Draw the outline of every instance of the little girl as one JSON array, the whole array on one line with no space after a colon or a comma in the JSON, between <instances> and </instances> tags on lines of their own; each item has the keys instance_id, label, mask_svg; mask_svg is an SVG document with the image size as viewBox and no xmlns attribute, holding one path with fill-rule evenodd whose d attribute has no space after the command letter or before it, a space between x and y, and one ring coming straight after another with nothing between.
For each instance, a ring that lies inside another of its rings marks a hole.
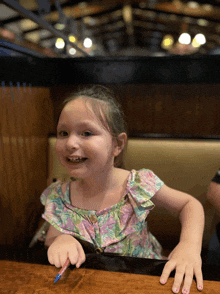
<instances>
[{"instance_id":1,"label":"little girl","mask_svg":"<svg viewBox=\"0 0 220 294\"><path fill-rule=\"evenodd\" d=\"M201 269L201 249L204 224L204 214L202 206L196 199L185 193L167 187L152 171L145 169L128 171L115 166L118 157L125 147L127 138L122 110L110 90L102 86L93 86L76 93L67 100L60 115L57 128L56 152L60 162L67 170L72 179L66 182L58 181L50 185L41 196L41 201L45 208L43 218L50 223L45 243L48 248L48 261L57 267L61 267L67 259L78 268L85 260L85 254L81 244L85 241L89 242L97 252L109 252L127 256L147 258L162 259L161 246L152 234L148 231L146 219L149 212L155 205L163 206L174 213L179 215L182 226L180 242L171 253L160 277L160 283L165 285L172 270L176 269L172 291L178 293L183 282L182 293L189 293L194 274L196 278L198 291L203 289L203 281Z\"/></svg>"}]
</instances>

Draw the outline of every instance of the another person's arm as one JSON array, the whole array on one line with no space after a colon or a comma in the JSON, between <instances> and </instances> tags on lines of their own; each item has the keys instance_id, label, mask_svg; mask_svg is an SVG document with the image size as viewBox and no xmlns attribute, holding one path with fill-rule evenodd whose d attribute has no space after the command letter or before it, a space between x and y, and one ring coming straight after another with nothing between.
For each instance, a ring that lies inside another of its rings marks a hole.
<instances>
[{"instance_id":1,"label":"another person's arm","mask_svg":"<svg viewBox=\"0 0 220 294\"><path fill-rule=\"evenodd\" d=\"M210 184L208 189L207 198L214 207L215 207L219 214L220 214L220 169L216 174L214 178L212 180Z\"/></svg>"}]
</instances>

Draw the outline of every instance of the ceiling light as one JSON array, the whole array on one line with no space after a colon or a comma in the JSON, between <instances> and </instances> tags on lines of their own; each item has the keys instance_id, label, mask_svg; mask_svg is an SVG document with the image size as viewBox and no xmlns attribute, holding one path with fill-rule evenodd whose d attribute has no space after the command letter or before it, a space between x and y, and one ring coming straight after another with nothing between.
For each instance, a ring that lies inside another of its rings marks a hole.
<instances>
[{"instance_id":1,"label":"ceiling light","mask_svg":"<svg viewBox=\"0 0 220 294\"><path fill-rule=\"evenodd\" d=\"M168 48L172 47L173 43L174 43L174 39L173 39L172 35L165 35L162 41L161 46L163 49L170 49Z\"/></svg>"},{"instance_id":2,"label":"ceiling light","mask_svg":"<svg viewBox=\"0 0 220 294\"><path fill-rule=\"evenodd\" d=\"M192 46L195 48L198 48L202 45L194 38L192 42Z\"/></svg>"},{"instance_id":3,"label":"ceiling light","mask_svg":"<svg viewBox=\"0 0 220 294\"><path fill-rule=\"evenodd\" d=\"M85 38L84 43L83 41L83 46L86 48L91 48L92 46L92 40L89 38Z\"/></svg>"},{"instance_id":4,"label":"ceiling light","mask_svg":"<svg viewBox=\"0 0 220 294\"><path fill-rule=\"evenodd\" d=\"M32 30L38 27L39 25L31 20L27 19L23 19L18 23L20 24L20 28L23 30Z\"/></svg>"},{"instance_id":5,"label":"ceiling light","mask_svg":"<svg viewBox=\"0 0 220 294\"><path fill-rule=\"evenodd\" d=\"M191 40L191 36L187 33L182 33L179 38L179 40L178 38L179 43L187 45L190 44Z\"/></svg>"},{"instance_id":6,"label":"ceiling light","mask_svg":"<svg viewBox=\"0 0 220 294\"><path fill-rule=\"evenodd\" d=\"M76 49L71 47L69 50L69 54L71 55L75 55L76 53Z\"/></svg>"},{"instance_id":7,"label":"ceiling light","mask_svg":"<svg viewBox=\"0 0 220 294\"><path fill-rule=\"evenodd\" d=\"M204 45L206 43L206 39L204 35L200 33L195 36L195 40L201 45Z\"/></svg>"},{"instance_id":8,"label":"ceiling light","mask_svg":"<svg viewBox=\"0 0 220 294\"><path fill-rule=\"evenodd\" d=\"M198 25L203 26L208 26L209 22L207 20L203 19L198 19L197 22Z\"/></svg>"},{"instance_id":9,"label":"ceiling light","mask_svg":"<svg viewBox=\"0 0 220 294\"><path fill-rule=\"evenodd\" d=\"M207 11L212 11L213 10L213 6L210 4L206 4L202 5L202 8Z\"/></svg>"},{"instance_id":10,"label":"ceiling light","mask_svg":"<svg viewBox=\"0 0 220 294\"><path fill-rule=\"evenodd\" d=\"M65 43L63 39L61 38L57 38L55 45L57 47L55 48L62 49L65 47Z\"/></svg>"},{"instance_id":11,"label":"ceiling light","mask_svg":"<svg viewBox=\"0 0 220 294\"><path fill-rule=\"evenodd\" d=\"M69 41L73 43L77 41L76 40L75 36L71 35L69 37Z\"/></svg>"},{"instance_id":12,"label":"ceiling light","mask_svg":"<svg viewBox=\"0 0 220 294\"><path fill-rule=\"evenodd\" d=\"M29 33L25 34L25 39L26 39L32 42L37 43L40 41L40 35L36 32L31 32L33 33Z\"/></svg>"},{"instance_id":13,"label":"ceiling light","mask_svg":"<svg viewBox=\"0 0 220 294\"><path fill-rule=\"evenodd\" d=\"M58 30L63 30L65 27L65 25L61 23L57 23L56 25L55 23L55 28Z\"/></svg>"},{"instance_id":14,"label":"ceiling light","mask_svg":"<svg viewBox=\"0 0 220 294\"><path fill-rule=\"evenodd\" d=\"M130 23L132 20L132 7L129 5L125 5L122 10L123 18L126 23Z\"/></svg>"},{"instance_id":15,"label":"ceiling light","mask_svg":"<svg viewBox=\"0 0 220 294\"><path fill-rule=\"evenodd\" d=\"M198 3L194 1L191 1L187 3L188 7L194 9L195 9L199 8L199 4Z\"/></svg>"}]
</instances>

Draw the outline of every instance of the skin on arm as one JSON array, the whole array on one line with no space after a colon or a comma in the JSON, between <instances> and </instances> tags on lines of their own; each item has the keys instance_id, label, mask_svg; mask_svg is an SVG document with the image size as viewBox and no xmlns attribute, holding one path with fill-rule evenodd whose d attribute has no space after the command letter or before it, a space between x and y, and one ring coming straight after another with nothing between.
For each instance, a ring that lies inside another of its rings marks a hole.
<instances>
[{"instance_id":1,"label":"skin on arm","mask_svg":"<svg viewBox=\"0 0 220 294\"><path fill-rule=\"evenodd\" d=\"M85 262L85 254L83 249L81 245L74 237L70 235L64 234L59 231L51 225L50 224L49 230L48 230L45 242L45 246L48 247L48 258L49 262L59 268L63 266L63 265L69 257L71 264L75 264L77 268L84 262Z\"/></svg>"},{"instance_id":2,"label":"skin on arm","mask_svg":"<svg viewBox=\"0 0 220 294\"><path fill-rule=\"evenodd\" d=\"M208 189L207 198L210 202L216 209L218 212L219 215L220 213L220 183L217 183L212 181L210 184L209 188Z\"/></svg>"},{"instance_id":3,"label":"skin on arm","mask_svg":"<svg viewBox=\"0 0 220 294\"><path fill-rule=\"evenodd\" d=\"M152 199L155 205L162 206L174 214L179 216L182 228L181 231L180 240L178 244L171 253L168 258L169 259L164 268L160 280L161 284L165 284L170 274L174 269L176 270L172 290L174 293L178 293L181 287L183 281L182 293L186 294L190 292L190 289L193 279L194 274L197 282L197 290L203 290L203 279L201 267L202 264L201 257L202 240L204 227L204 211L200 202L193 197L183 192L175 190L164 185L155 195Z\"/></svg>"}]
</instances>

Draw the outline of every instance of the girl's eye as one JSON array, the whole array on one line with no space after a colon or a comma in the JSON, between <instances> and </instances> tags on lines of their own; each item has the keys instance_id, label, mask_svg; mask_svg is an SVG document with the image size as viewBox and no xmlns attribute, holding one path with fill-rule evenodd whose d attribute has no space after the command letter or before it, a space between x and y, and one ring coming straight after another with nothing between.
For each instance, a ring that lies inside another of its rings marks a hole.
<instances>
[{"instance_id":1,"label":"girl's eye","mask_svg":"<svg viewBox=\"0 0 220 294\"><path fill-rule=\"evenodd\" d=\"M65 131L62 131L58 132L58 134L60 137L64 137L68 136L68 133Z\"/></svg>"},{"instance_id":2,"label":"girl's eye","mask_svg":"<svg viewBox=\"0 0 220 294\"><path fill-rule=\"evenodd\" d=\"M88 137L93 135L92 134L90 131L89 131L84 131L83 133L82 131L82 136Z\"/></svg>"}]
</instances>

